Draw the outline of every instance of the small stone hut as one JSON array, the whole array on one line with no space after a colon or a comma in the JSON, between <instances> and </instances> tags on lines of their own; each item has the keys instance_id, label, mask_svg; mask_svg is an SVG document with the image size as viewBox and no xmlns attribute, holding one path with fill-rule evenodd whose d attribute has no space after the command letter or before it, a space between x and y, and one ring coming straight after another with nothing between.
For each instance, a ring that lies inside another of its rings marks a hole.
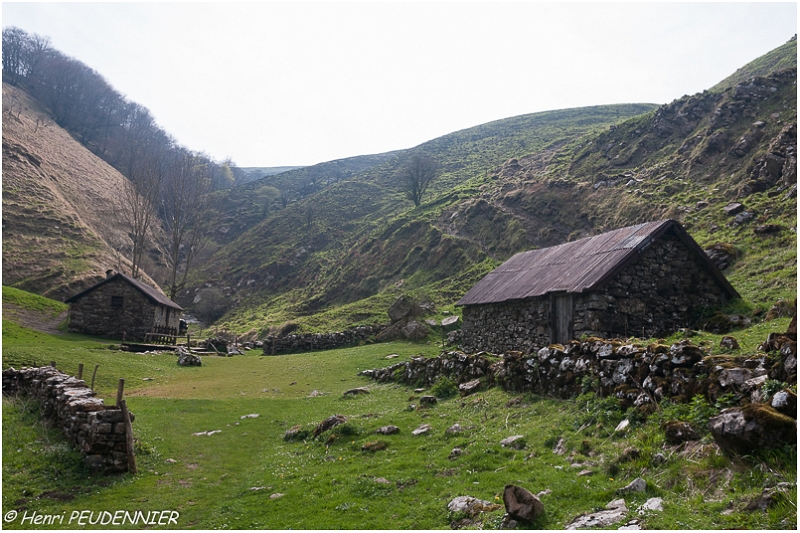
<instances>
[{"instance_id":1,"label":"small stone hut","mask_svg":"<svg viewBox=\"0 0 800 533\"><path fill-rule=\"evenodd\" d=\"M482 279L456 304L463 307L462 348L468 352L485 351L500 353L514 350L525 351L586 336L596 336L606 338L635 336L648 337L665 335L713 313L711 309L740 296L678 221L666 220L636 225L552 247L518 253Z\"/></svg>"},{"instance_id":2,"label":"small stone hut","mask_svg":"<svg viewBox=\"0 0 800 533\"><path fill-rule=\"evenodd\" d=\"M107 272L107 278L87 289L69 298L65 302L70 304L69 319L69 331L120 339L143 341L146 334L158 331L167 332L162 328L174 328L176 335L183 309L153 287L121 273Z\"/></svg>"}]
</instances>

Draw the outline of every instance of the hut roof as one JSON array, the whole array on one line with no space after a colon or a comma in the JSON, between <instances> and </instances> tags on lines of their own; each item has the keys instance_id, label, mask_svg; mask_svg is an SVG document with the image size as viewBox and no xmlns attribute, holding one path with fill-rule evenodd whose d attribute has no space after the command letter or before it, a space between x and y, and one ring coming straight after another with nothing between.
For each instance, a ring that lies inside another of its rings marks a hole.
<instances>
[{"instance_id":1,"label":"hut roof","mask_svg":"<svg viewBox=\"0 0 800 533\"><path fill-rule=\"evenodd\" d=\"M122 280L131 285L145 295L152 303L169 307L182 311L184 309L168 298L156 289L140 281L121 273L117 273L112 276L108 277L100 282L77 294L65 300L65 303L70 303L76 301L85 295L97 289L105 284L115 280Z\"/></svg>"},{"instance_id":2,"label":"hut roof","mask_svg":"<svg viewBox=\"0 0 800 533\"><path fill-rule=\"evenodd\" d=\"M673 231L697 257L699 263L705 266L711 274L731 297L738 298L738 294L704 252L679 223L672 219L635 225L548 248L518 253L483 278L456 305L471 305L501 302L535 297L555 292L579 293L597 288L633 261L658 238L669 231Z\"/></svg>"}]
</instances>

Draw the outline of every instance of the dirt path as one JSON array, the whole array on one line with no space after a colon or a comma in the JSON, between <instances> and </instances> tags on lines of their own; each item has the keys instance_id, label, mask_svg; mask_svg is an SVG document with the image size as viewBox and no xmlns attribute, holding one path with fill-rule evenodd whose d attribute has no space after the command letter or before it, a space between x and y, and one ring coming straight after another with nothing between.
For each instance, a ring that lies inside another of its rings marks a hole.
<instances>
[{"instance_id":1,"label":"dirt path","mask_svg":"<svg viewBox=\"0 0 800 533\"><path fill-rule=\"evenodd\" d=\"M3 318L11 320L24 327L38 331L51 334L59 335L64 334L56 328L68 317L68 309L55 316L48 313L43 313L21 308L15 305L8 303L3 303Z\"/></svg>"}]
</instances>

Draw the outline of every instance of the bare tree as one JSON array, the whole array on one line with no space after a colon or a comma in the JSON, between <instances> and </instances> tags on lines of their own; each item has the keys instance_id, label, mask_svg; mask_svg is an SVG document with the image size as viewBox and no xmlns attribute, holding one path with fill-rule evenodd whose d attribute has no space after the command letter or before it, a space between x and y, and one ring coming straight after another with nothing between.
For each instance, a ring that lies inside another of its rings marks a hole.
<instances>
[{"instance_id":1,"label":"bare tree","mask_svg":"<svg viewBox=\"0 0 800 533\"><path fill-rule=\"evenodd\" d=\"M419 206L430 184L436 177L438 170L438 164L434 159L424 156L414 155L406 164L401 171L400 175L402 182L402 187L408 198L413 202L415 206Z\"/></svg>"},{"instance_id":2,"label":"bare tree","mask_svg":"<svg viewBox=\"0 0 800 533\"><path fill-rule=\"evenodd\" d=\"M173 153L170 159L166 176L161 203L163 220L169 237L167 257L170 266L165 286L169 297L174 299L185 286L187 277L194 259L205 243L209 220L205 211L207 194L211 191L211 180L209 176L208 162L201 157L186 150L180 150Z\"/></svg>"}]
</instances>

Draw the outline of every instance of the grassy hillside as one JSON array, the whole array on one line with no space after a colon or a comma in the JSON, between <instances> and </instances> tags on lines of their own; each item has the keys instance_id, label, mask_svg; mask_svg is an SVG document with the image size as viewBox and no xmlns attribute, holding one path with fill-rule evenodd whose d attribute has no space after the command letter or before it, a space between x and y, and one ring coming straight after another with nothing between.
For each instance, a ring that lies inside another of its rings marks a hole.
<instances>
[{"instance_id":1,"label":"grassy hillside","mask_svg":"<svg viewBox=\"0 0 800 533\"><path fill-rule=\"evenodd\" d=\"M524 528L561 529L574 517L600 509L619 496L614 492L640 476L648 482L644 493L624 495L629 511L624 521L640 519L642 529L794 529L796 525L796 448L730 458L717 450L702 422L725 405L710 405L699 397L690 404L663 403L646 421L637 410L623 411L615 398L598 398L592 392L567 401L509 393L493 388L465 398L447 396L445 383L435 390L441 399L433 408L415 409L421 394L403 385L375 383L357 375L358 371L439 352L433 343L392 342L325 352L269 357L254 354L232 357L205 356L201 367L177 367L173 354L139 354L119 352L110 344L74 334L52 336L3 321L3 368L53 361L73 375L81 362L88 369L99 363L95 389L107 403L113 403L118 378L126 378L126 402L136 417L133 425L139 474L93 477L61 433L44 426L36 403L23 396L3 396L3 506L6 529L23 529L20 519L25 510L58 515L85 510L175 510L180 514L177 529L445 529L468 516L447 511L446 504L457 496L470 495L500 506L474 517L473 527L498 529L503 516L502 492L506 483L521 485L534 493L543 492L544 515ZM691 421L703 439L683 446L667 444L661 422L670 419ZM284 440L285 431L296 425L309 431L332 414L345 414L349 422L315 439ZM789 320L785 317L736 333L751 346L772 331L784 331ZM747 511L761 500L763 489L787 482L791 489L778 493L766 511ZM663 511L639 514L636 509L653 496L663 498ZM515 434L524 436L525 449L505 448L499 441ZM401 429L396 435L375 435L376 429L391 424ZM341 393L355 387L367 387L370 393L348 398ZM424 423L433 427L429 435L415 436L410 432ZM371 453L362 447L379 440L387 447ZM703 336L699 340L718 347L719 336ZM444 431L458 422L463 432L450 436ZM553 447L563 437L566 454L558 455ZM626 417L632 425L625 432L614 429ZM222 431L208 437L193 434L210 430ZM8 520L10 510L20 511L16 519ZM33 309L42 301L30 298Z\"/></svg>"},{"instance_id":2,"label":"grassy hillside","mask_svg":"<svg viewBox=\"0 0 800 533\"><path fill-rule=\"evenodd\" d=\"M216 303L219 314L228 311L219 324L236 332L263 335L268 329L293 320L305 331L333 330L362 322L384 322L387 305L397 296L406 292L452 312L452 304L488 270L518 251L552 245L639 222L668 218L680 220L703 248L720 245L735 254L725 273L744 298L742 306L758 315L778 299L794 299L796 289L796 69L779 69L796 55L795 39L741 70L741 75L768 70L768 75L738 83L730 77L728 87L684 97L656 109L646 106L613 106L549 112L503 120L454 133L416 147L349 179L287 206L246 231L211 258L198 273L194 288L181 296L190 309L200 290ZM396 174L406 160L416 153L437 158L443 170L423 205L415 208L403 195ZM743 203L748 219L728 217L722 208L732 201Z\"/></svg>"},{"instance_id":3,"label":"grassy hillside","mask_svg":"<svg viewBox=\"0 0 800 533\"><path fill-rule=\"evenodd\" d=\"M485 249L480 243L450 235L438 222L448 207L473 198L485 187L492 185L491 173L506 160L533 151L549 152L571 140L599 130L621 119L651 110L655 106L638 104L555 111L516 117L456 132L403 152L344 181L333 184L268 216L215 254L197 273L195 286L178 298L190 307L200 291L233 310L225 324L238 330L262 330L281 321L317 314L364 299L360 311L339 317L339 323L319 324L320 328L334 327L357 318L361 321L382 321L385 309L377 311L398 290L444 290L450 299L492 267L490 257L503 257L524 244L515 233L516 223L502 230L509 234L508 242L494 250ZM418 209L406 200L397 177L406 160L416 154L434 156L441 166L441 174L433 183L426 201ZM254 189L267 186L267 178L248 185ZM309 317L304 326L315 329L311 322L322 322ZM452 284L462 280L456 289Z\"/></svg>"},{"instance_id":4,"label":"grassy hillside","mask_svg":"<svg viewBox=\"0 0 800 533\"><path fill-rule=\"evenodd\" d=\"M720 92L757 76L766 76L775 71L790 68L797 68L797 36L795 35L786 43L749 63L743 67L739 69L733 74L710 89L713 92Z\"/></svg>"},{"instance_id":5,"label":"grassy hillside","mask_svg":"<svg viewBox=\"0 0 800 533\"><path fill-rule=\"evenodd\" d=\"M102 279L107 268L116 268L118 260L114 249L128 242L127 232L119 215L122 209L121 192L125 178L86 149L49 118L39 105L19 89L3 84L3 178L2 182L3 228L3 283L60 299L71 295ZM156 232L150 239L150 248L158 251Z\"/></svg>"}]
</instances>

